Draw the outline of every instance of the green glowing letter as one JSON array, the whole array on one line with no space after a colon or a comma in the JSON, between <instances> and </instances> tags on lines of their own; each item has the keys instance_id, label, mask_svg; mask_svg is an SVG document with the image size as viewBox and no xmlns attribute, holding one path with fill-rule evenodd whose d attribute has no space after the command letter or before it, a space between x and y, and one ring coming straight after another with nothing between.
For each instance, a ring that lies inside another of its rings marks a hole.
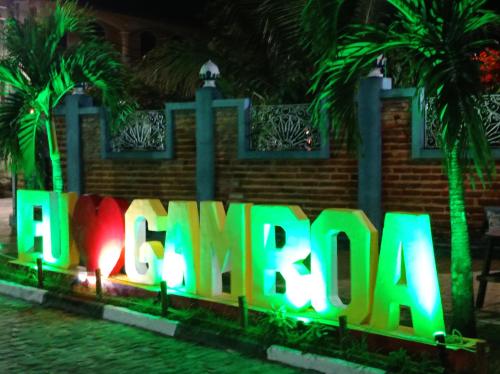
<instances>
[{"instance_id":1,"label":"green glowing letter","mask_svg":"<svg viewBox=\"0 0 500 374\"><path fill-rule=\"evenodd\" d=\"M166 236L164 262L163 267L163 279L166 280L169 288L174 288L192 294L196 294L198 287L197 280L197 276L199 269L199 223L197 203L193 201L171 201L168 206L167 232Z\"/></svg>"},{"instance_id":2,"label":"green glowing letter","mask_svg":"<svg viewBox=\"0 0 500 374\"><path fill-rule=\"evenodd\" d=\"M35 251L35 237L42 237L42 242L43 260L48 263L63 268L67 268L71 267L70 244L69 211L72 197L67 194L45 191L18 190L17 203L18 256L21 261L32 262L39 256ZM39 207L40 217L35 218L36 207Z\"/></svg>"},{"instance_id":3,"label":"green glowing letter","mask_svg":"<svg viewBox=\"0 0 500 374\"><path fill-rule=\"evenodd\" d=\"M230 205L226 216L222 202L205 201L200 203L200 230L201 234L200 243L201 247L200 258L200 283L199 294L207 297L218 296L222 294L222 273L230 271L230 294L234 299L245 294L245 273L246 255L249 250L250 243L249 230L251 204L234 203Z\"/></svg>"},{"instance_id":4,"label":"green glowing letter","mask_svg":"<svg viewBox=\"0 0 500 374\"><path fill-rule=\"evenodd\" d=\"M359 324L363 322L369 317L373 296L373 292L378 254L378 233L364 213L360 210L338 209L327 209L322 212L312 225L311 230L311 276L313 284L310 290L312 299L312 305L317 312L328 318L335 318L342 314L347 316L349 322ZM337 235L342 232L346 233L350 241L351 302L347 306L343 304L338 295Z\"/></svg>"},{"instance_id":5,"label":"green glowing letter","mask_svg":"<svg viewBox=\"0 0 500 374\"><path fill-rule=\"evenodd\" d=\"M444 331L443 313L434 255L429 216L425 214L393 213L386 213L375 291L371 324L374 328L392 331L400 329L400 306L410 307L414 334L418 337L433 339L433 334L439 331Z\"/></svg>"},{"instance_id":6,"label":"green glowing letter","mask_svg":"<svg viewBox=\"0 0 500 374\"><path fill-rule=\"evenodd\" d=\"M254 305L267 308L284 305L293 310L299 310L310 305L310 273L302 262L310 253L310 245L309 241L310 229L309 220L298 206L253 206L251 210L252 245L252 268L253 288L250 295L250 302ZM285 294L276 293L276 274L280 272L285 281ZM285 236L283 245L278 246L276 242L276 227L281 227L284 231Z\"/></svg>"},{"instance_id":7,"label":"green glowing letter","mask_svg":"<svg viewBox=\"0 0 500 374\"><path fill-rule=\"evenodd\" d=\"M146 221L150 231L166 231L167 227L167 213L158 198L153 200L134 200L128 209L125 215L125 270L129 279L133 282L148 284L158 284L161 280L161 275L164 249L162 243L155 241L146 241Z\"/></svg>"}]
</instances>

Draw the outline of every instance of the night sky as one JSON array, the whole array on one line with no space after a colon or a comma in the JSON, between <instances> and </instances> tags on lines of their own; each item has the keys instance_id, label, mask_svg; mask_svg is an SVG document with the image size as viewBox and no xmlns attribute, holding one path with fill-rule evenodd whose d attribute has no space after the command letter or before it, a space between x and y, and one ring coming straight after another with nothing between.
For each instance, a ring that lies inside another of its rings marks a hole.
<instances>
[{"instance_id":1,"label":"night sky","mask_svg":"<svg viewBox=\"0 0 500 374\"><path fill-rule=\"evenodd\" d=\"M81 0L78 2L87 4L94 8L99 9L134 15L139 17L152 18L160 20L169 20L181 22L191 23L196 21L196 16L201 14L207 0L119 0Z\"/></svg>"},{"instance_id":2,"label":"night sky","mask_svg":"<svg viewBox=\"0 0 500 374\"><path fill-rule=\"evenodd\" d=\"M80 3L87 4L94 8L133 15L141 17L150 18L160 20L166 20L175 21L181 23L197 23L199 18L202 17L204 6L211 0L78 0ZM500 13L500 0L488 0L487 7ZM229 1L238 1L236 0L226 0Z\"/></svg>"}]
</instances>

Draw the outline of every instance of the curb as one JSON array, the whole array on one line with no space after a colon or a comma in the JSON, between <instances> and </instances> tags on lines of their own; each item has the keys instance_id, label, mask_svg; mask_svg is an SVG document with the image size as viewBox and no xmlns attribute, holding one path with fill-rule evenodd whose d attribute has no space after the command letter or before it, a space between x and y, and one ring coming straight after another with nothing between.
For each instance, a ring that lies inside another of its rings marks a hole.
<instances>
[{"instance_id":1,"label":"curb","mask_svg":"<svg viewBox=\"0 0 500 374\"><path fill-rule=\"evenodd\" d=\"M382 374L387 372L383 370L365 366L336 358L301 352L301 351L277 345L272 345L267 350L267 359L270 361L274 361L299 368L309 370L314 370L321 373L350 374Z\"/></svg>"},{"instance_id":2,"label":"curb","mask_svg":"<svg viewBox=\"0 0 500 374\"><path fill-rule=\"evenodd\" d=\"M43 304L45 300L45 297L48 291L36 288L25 286L10 282L6 281L0 280L0 294L10 296L16 298L22 299L26 301L38 304Z\"/></svg>"},{"instance_id":3,"label":"curb","mask_svg":"<svg viewBox=\"0 0 500 374\"><path fill-rule=\"evenodd\" d=\"M136 327L168 336L172 337L176 336L176 333L179 322L155 316L145 314L130 310L126 308L109 305L105 305L103 310L102 319L127 325Z\"/></svg>"},{"instance_id":4,"label":"curb","mask_svg":"<svg viewBox=\"0 0 500 374\"><path fill-rule=\"evenodd\" d=\"M51 292L6 281L0 280L0 294L38 304L97 319L101 319L134 327L172 337L195 342L223 349L231 348L253 356L284 364L290 366L308 370L312 370L322 373L349 374L384 374L384 370L374 368L335 358L308 353L278 345L272 345L266 349L261 344L245 339L238 339L228 336L200 327L195 327L157 316L140 313L126 308L107 305L97 302Z\"/></svg>"}]
</instances>

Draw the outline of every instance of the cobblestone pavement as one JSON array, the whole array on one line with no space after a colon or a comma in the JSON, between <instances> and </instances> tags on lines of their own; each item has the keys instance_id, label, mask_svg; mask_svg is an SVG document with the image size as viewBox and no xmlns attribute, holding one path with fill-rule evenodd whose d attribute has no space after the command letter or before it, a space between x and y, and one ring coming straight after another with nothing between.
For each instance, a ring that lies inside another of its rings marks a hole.
<instances>
[{"instance_id":1,"label":"cobblestone pavement","mask_svg":"<svg viewBox=\"0 0 500 374\"><path fill-rule=\"evenodd\" d=\"M17 373L138 373L284 373L299 373L299 370L247 357L232 351L209 348L110 322L92 319L38 306L22 301L0 296L0 374Z\"/></svg>"}]
</instances>

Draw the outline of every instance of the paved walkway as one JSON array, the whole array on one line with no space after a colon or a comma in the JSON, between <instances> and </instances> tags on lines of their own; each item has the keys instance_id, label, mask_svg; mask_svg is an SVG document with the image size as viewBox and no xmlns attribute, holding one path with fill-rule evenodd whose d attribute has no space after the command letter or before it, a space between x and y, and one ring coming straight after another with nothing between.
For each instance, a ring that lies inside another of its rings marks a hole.
<instances>
[{"instance_id":1,"label":"paved walkway","mask_svg":"<svg viewBox=\"0 0 500 374\"><path fill-rule=\"evenodd\" d=\"M96 320L38 306L22 301L0 296L0 373L67 373L194 373L298 373L302 371L276 364L247 357L230 350L219 350L182 341L130 327L101 320Z\"/></svg>"}]
</instances>

